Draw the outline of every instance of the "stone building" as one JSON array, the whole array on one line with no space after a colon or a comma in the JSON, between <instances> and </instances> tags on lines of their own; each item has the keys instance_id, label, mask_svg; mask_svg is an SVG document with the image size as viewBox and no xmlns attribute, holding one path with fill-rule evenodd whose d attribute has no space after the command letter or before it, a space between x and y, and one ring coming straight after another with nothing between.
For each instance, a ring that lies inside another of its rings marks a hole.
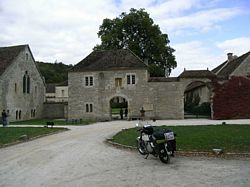
<instances>
[{"instance_id":1,"label":"stone building","mask_svg":"<svg viewBox=\"0 0 250 187\"><path fill-rule=\"evenodd\" d=\"M68 81L63 81L65 82L57 83L56 84L54 83L46 84L46 95L45 93L46 99L44 105L44 113L43 117L48 118L67 118L68 108Z\"/></svg>"},{"instance_id":2,"label":"stone building","mask_svg":"<svg viewBox=\"0 0 250 187\"><path fill-rule=\"evenodd\" d=\"M178 78L151 78L147 70L147 65L128 49L123 49L119 50L99 51L94 51L84 59L72 68L68 75L69 94L68 111L68 118L80 118L102 120L111 120L111 107L110 103L113 98L122 98L128 103L128 118L131 119L140 117L140 109L143 107L146 112L146 118L167 119L183 119L183 98L182 85L178 80Z\"/></svg>"},{"instance_id":3,"label":"stone building","mask_svg":"<svg viewBox=\"0 0 250 187\"><path fill-rule=\"evenodd\" d=\"M46 102L68 102L68 81L63 81L65 82L57 83L50 83L46 84Z\"/></svg>"},{"instance_id":4,"label":"stone building","mask_svg":"<svg viewBox=\"0 0 250 187\"><path fill-rule=\"evenodd\" d=\"M40 73L37 68L34 58L30 49L28 45L18 45L20 46L0 47L0 89L0 108L1 112L4 108L8 113L9 117L9 121L24 120L35 118L41 118L43 113L43 104L45 97L45 84L43 79Z\"/></svg>"},{"instance_id":5,"label":"stone building","mask_svg":"<svg viewBox=\"0 0 250 187\"><path fill-rule=\"evenodd\" d=\"M184 100L187 94L191 92L195 92L199 94L200 98L200 102L207 102L211 103L212 114L211 118L215 118L214 107L218 105L212 101L215 94L215 83L221 83L227 81L232 76L249 77L250 70L249 53L244 54L240 57L234 57L229 54L228 58L230 59L220 65L211 71L207 70L185 70L177 77L165 77L158 78L150 76L147 70L147 65L128 49L119 49L121 50L98 51L94 51L84 59L74 66L68 74L69 97L68 106L68 118L78 118L102 120L112 120L111 109L111 102L115 99L123 100L127 103L128 111L128 119L140 118L140 109L143 107L146 112L145 114L147 119L184 119ZM242 114L241 118L247 116Z\"/></svg>"},{"instance_id":6,"label":"stone building","mask_svg":"<svg viewBox=\"0 0 250 187\"><path fill-rule=\"evenodd\" d=\"M224 62L211 71L216 74L217 80L213 85L213 90L211 98L212 108L212 119L233 119L246 118L250 118L250 51L238 57L233 55L232 53L228 53L228 59Z\"/></svg>"}]
</instances>

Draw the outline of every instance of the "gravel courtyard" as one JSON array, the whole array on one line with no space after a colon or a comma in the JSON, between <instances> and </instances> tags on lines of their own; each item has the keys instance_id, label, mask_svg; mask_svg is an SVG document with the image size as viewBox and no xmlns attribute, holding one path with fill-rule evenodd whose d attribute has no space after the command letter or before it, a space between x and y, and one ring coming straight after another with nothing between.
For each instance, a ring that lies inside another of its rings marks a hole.
<instances>
[{"instance_id":1,"label":"gravel courtyard","mask_svg":"<svg viewBox=\"0 0 250 187\"><path fill-rule=\"evenodd\" d=\"M111 122L97 123L93 125L83 126L68 126L72 130L31 141L0 149L0 187L4 186L9 187L14 186L18 187L57 186L102 186L106 187L115 186L150 186L188 186L192 187L197 186L230 186L235 187L246 186L250 186L250 158L234 158L227 159L199 157L184 157L178 156L171 159L171 163L168 165L161 163L159 159L150 155L147 160L137 152L115 148L104 143L104 140L124 128L129 128L135 126L136 121L113 121ZM170 125L178 125L185 124L189 125L202 124L214 124L223 122L221 121L214 121L213 120L176 120L158 121L153 125L159 125L163 124ZM227 123L235 123L250 124L250 120L226 120Z\"/></svg>"}]
</instances>

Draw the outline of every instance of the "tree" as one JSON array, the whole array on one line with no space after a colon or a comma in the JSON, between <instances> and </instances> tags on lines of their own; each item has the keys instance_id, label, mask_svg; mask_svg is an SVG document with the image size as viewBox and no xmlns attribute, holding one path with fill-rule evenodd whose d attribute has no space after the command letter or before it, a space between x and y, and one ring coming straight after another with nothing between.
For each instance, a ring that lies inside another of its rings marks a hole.
<instances>
[{"instance_id":1,"label":"tree","mask_svg":"<svg viewBox=\"0 0 250 187\"><path fill-rule=\"evenodd\" d=\"M73 67L72 65L68 65L61 63L63 62L55 63L50 63L40 62L36 62L38 66L39 70L44 78L46 83L58 83L63 82L67 80L68 80L68 70Z\"/></svg>"},{"instance_id":2,"label":"tree","mask_svg":"<svg viewBox=\"0 0 250 187\"><path fill-rule=\"evenodd\" d=\"M102 49L100 50L121 49L128 48L140 58L143 60L148 62L149 66L149 71L151 76L158 77L165 76L165 72L171 72L171 69L175 68L176 66L175 56L173 55L174 49L169 46L170 41L167 34L163 34L160 30L159 26L154 23L147 12L143 9L136 10L131 8L129 14L124 12L118 17L112 20L110 19L104 19L102 24L99 29L98 35L101 39L101 44L94 47L94 50Z\"/></svg>"}]
</instances>

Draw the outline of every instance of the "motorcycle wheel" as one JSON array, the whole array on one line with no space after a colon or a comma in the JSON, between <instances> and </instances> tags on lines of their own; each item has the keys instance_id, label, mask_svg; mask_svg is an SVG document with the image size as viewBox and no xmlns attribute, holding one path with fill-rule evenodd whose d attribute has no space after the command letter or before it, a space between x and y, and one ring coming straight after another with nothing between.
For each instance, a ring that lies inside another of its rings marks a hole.
<instances>
[{"instance_id":1,"label":"motorcycle wheel","mask_svg":"<svg viewBox=\"0 0 250 187\"><path fill-rule=\"evenodd\" d=\"M170 157L164 149L164 153L160 153L159 157L161 161L162 162L166 164L168 164L170 161Z\"/></svg>"},{"instance_id":2,"label":"motorcycle wheel","mask_svg":"<svg viewBox=\"0 0 250 187\"><path fill-rule=\"evenodd\" d=\"M145 155L147 154L146 149L146 147L144 141L140 140L137 140L137 149L140 154Z\"/></svg>"}]
</instances>

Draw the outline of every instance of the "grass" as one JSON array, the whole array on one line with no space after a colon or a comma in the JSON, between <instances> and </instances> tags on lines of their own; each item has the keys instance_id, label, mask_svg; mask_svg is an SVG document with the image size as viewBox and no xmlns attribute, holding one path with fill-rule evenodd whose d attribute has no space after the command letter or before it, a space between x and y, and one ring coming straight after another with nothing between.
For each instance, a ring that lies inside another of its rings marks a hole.
<instances>
[{"instance_id":1,"label":"grass","mask_svg":"<svg viewBox=\"0 0 250 187\"><path fill-rule=\"evenodd\" d=\"M53 128L35 127L8 127L4 128L0 128L0 147L4 146L3 145L12 143L20 141L19 140L20 136L25 135L29 136L28 137L28 138L32 138L40 136L45 135L56 132L60 131L67 130L66 128Z\"/></svg>"},{"instance_id":2,"label":"grass","mask_svg":"<svg viewBox=\"0 0 250 187\"><path fill-rule=\"evenodd\" d=\"M112 114L120 114L120 108L112 108ZM124 110L124 109L123 109ZM123 112L124 112L124 111Z\"/></svg>"},{"instance_id":3,"label":"grass","mask_svg":"<svg viewBox=\"0 0 250 187\"><path fill-rule=\"evenodd\" d=\"M163 126L157 128L165 128L172 129L177 135L176 139L177 141L177 150L186 151L210 151L215 148L219 148L224 150L224 152L250 152L250 125L208 125L206 126ZM137 132L137 128L133 128L120 132L113 137L114 142L135 147L136 145L136 137L139 136L139 132Z\"/></svg>"},{"instance_id":4,"label":"grass","mask_svg":"<svg viewBox=\"0 0 250 187\"><path fill-rule=\"evenodd\" d=\"M46 125L46 121L47 122L49 121L54 122L55 125L86 125L96 122L94 121L89 120L73 121L67 121L64 119L31 119L33 120L20 121L10 122L10 125Z\"/></svg>"}]
</instances>

